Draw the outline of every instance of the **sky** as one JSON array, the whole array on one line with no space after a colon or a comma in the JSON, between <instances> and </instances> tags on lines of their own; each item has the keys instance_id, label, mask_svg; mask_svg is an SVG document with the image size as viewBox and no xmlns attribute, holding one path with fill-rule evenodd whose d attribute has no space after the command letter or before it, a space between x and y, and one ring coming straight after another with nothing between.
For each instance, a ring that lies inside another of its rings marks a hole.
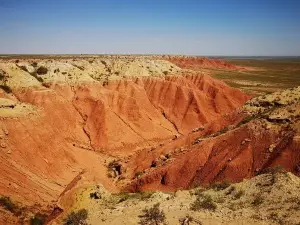
<instances>
[{"instance_id":1,"label":"sky","mask_svg":"<svg viewBox=\"0 0 300 225\"><path fill-rule=\"evenodd\" d=\"M215 56L300 56L300 0L173 0L61 0L0 0L0 54L177 54Z\"/></svg>"}]
</instances>

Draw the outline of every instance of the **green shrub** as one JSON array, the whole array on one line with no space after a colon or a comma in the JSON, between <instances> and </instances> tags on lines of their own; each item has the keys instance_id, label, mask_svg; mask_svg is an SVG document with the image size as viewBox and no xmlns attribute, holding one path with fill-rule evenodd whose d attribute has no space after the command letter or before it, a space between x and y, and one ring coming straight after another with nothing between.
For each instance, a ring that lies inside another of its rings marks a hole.
<instances>
[{"instance_id":1,"label":"green shrub","mask_svg":"<svg viewBox=\"0 0 300 225\"><path fill-rule=\"evenodd\" d=\"M40 66L36 71L37 74L39 75L43 75L47 74L48 70L46 67L42 66Z\"/></svg>"},{"instance_id":2,"label":"green shrub","mask_svg":"<svg viewBox=\"0 0 300 225\"><path fill-rule=\"evenodd\" d=\"M191 205L191 210L198 211L202 209L204 209L214 211L217 207L217 206L213 201L211 197L212 196L207 195L203 195L201 196L197 196L197 198Z\"/></svg>"},{"instance_id":3,"label":"green shrub","mask_svg":"<svg viewBox=\"0 0 300 225\"><path fill-rule=\"evenodd\" d=\"M0 80L4 80L5 76L5 74L4 73L0 71Z\"/></svg>"},{"instance_id":4,"label":"green shrub","mask_svg":"<svg viewBox=\"0 0 300 225\"><path fill-rule=\"evenodd\" d=\"M0 85L0 88L6 92L7 93L11 93L12 91L12 90L9 86L5 85Z\"/></svg>"},{"instance_id":5,"label":"green shrub","mask_svg":"<svg viewBox=\"0 0 300 225\"><path fill-rule=\"evenodd\" d=\"M91 193L90 194L90 198L93 199L101 199L101 194L98 192L93 192Z\"/></svg>"},{"instance_id":6,"label":"green shrub","mask_svg":"<svg viewBox=\"0 0 300 225\"><path fill-rule=\"evenodd\" d=\"M33 62L31 65L34 67L37 67L37 62Z\"/></svg>"},{"instance_id":7,"label":"green shrub","mask_svg":"<svg viewBox=\"0 0 300 225\"><path fill-rule=\"evenodd\" d=\"M212 188L217 191L223 190L230 186L230 183L228 181L224 181L220 183L215 183L211 184L211 188Z\"/></svg>"},{"instance_id":8,"label":"green shrub","mask_svg":"<svg viewBox=\"0 0 300 225\"><path fill-rule=\"evenodd\" d=\"M155 192L139 192L136 194L139 194L139 199L143 201L151 198L154 193Z\"/></svg>"},{"instance_id":9,"label":"green shrub","mask_svg":"<svg viewBox=\"0 0 300 225\"><path fill-rule=\"evenodd\" d=\"M79 66L74 64L72 65L82 71L84 71L85 68L83 66Z\"/></svg>"},{"instance_id":10,"label":"green shrub","mask_svg":"<svg viewBox=\"0 0 300 225\"><path fill-rule=\"evenodd\" d=\"M80 209L79 211L75 212L71 212L64 221L64 225L85 225L87 224L86 220L88 216L88 213L86 209Z\"/></svg>"},{"instance_id":11,"label":"green shrub","mask_svg":"<svg viewBox=\"0 0 300 225\"><path fill-rule=\"evenodd\" d=\"M44 82L43 78L37 76L35 77L39 82L43 83Z\"/></svg>"},{"instance_id":12,"label":"green shrub","mask_svg":"<svg viewBox=\"0 0 300 225\"><path fill-rule=\"evenodd\" d=\"M33 218L30 219L30 225L43 225L45 222L47 218L47 215L45 214L44 214L39 213L35 214Z\"/></svg>"},{"instance_id":13,"label":"green shrub","mask_svg":"<svg viewBox=\"0 0 300 225\"><path fill-rule=\"evenodd\" d=\"M43 83L44 82L43 78L38 76L36 71L33 72L29 74L36 78L39 82Z\"/></svg>"},{"instance_id":14,"label":"green shrub","mask_svg":"<svg viewBox=\"0 0 300 225\"><path fill-rule=\"evenodd\" d=\"M166 224L166 220L165 213L161 210L159 208L159 202L149 209L147 209L147 208L143 210L143 214L138 216L141 218L139 224L144 225L153 225Z\"/></svg>"},{"instance_id":15,"label":"green shrub","mask_svg":"<svg viewBox=\"0 0 300 225\"><path fill-rule=\"evenodd\" d=\"M202 187L197 187L199 188L194 189L192 192L193 195L202 196L203 196L203 193L206 189Z\"/></svg>"},{"instance_id":16,"label":"green shrub","mask_svg":"<svg viewBox=\"0 0 300 225\"><path fill-rule=\"evenodd\" d=\"M19 68L26 72L28 72L28 70L26 66L22 65L17 67L19 67Z\"/></svg>"},{"instance_id":17,"label":"green shrub","mask_svg":"<svg viewBox=\"0 0 300 225\"><path fill-rule=\"evenodd\" d=\"M136 198L136 197L135 193L122 192L118 194L118 203L124 202L125 201L129 199Z\"/></svg>"}]
</instances>

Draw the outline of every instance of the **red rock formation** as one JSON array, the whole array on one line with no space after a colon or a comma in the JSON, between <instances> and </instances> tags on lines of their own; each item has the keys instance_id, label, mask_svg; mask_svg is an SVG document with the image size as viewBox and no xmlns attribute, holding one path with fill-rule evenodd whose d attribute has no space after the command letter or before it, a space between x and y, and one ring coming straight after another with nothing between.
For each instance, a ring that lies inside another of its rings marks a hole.
<instances>
[{"instance_id":1,"label":"red rock formation","mask_svg":"<svg viewBox=\"0 0 300 225\"><path fill-rule=\"evenodd\" d=\"M192 76L191 75L183 77L168 77L164 80L158 79L147 79L145 82L145 88L150 100L155 107L161 110L164 114L174 125L180 133L185 133L189 132L194 128L217 119L220 115L225 114L242 105L249 97L238 90L229 87L221 81L218 81L206 75L196 75Z\"/></svg>"},{"instance_id":2,"label":"red rock formation","mask_svg":"<svg viewBox=\"0 0 300 225\"><path fill-rule=\"evenodd\" d=\"M4 134L5 146L0 153L0 168L2 176L0 183L0 195L12 196L23 205L32 205L38 203L45 206L51 201L55 202L70 182L84 170L83 181L90 181L102 183L110 190L116 190L112 180L107 177L107 168L104 161L107 157L106 153L124 157L144 147L150 147L161 141L169 140L179 133L186 133L199 126L216 119L242 105L249 97L245 94L207 76L202 75L194 76L155 78L136 79L111 82L104 88L101 83L83 84L81 86L55 85L48 89L35 88L15 90L14 95L19 101L31 104L38 107L38 114L14 118L2 118L0 124ZM183 180L181 185L185 186L187 181ZM99 154L93 151L100 152L105 154Z\"/></svg>"},{"instance_id":3,"label":"red rock formation","mask_svg":"<svg viewBox=\"0 0 300 225\"><path fill-rule=\"evenodd\" d=\"M167 60L175 64L181 68L186 69L194 69L205 68L222 69L237 70L241 69L245 69L245 68L237 66L222 60L210 58L203 57L189 56L165 56L161 59Z\"/></svg>"},{"instance_id":4,"label":"red rock formation","mask_svg":"<svg viewBox=\"0 0 300 225\"><path fill-rule=\"evenodd\" d=\"M186 150L183 153L172 156L173 159L164 163L156 169L151 170L146 174L140 178L133 181L131 185L126 188L134 191L149 190L155 190L172 191L183 188L185 189L198 185L207 185L214 182L221 182L225 180L232 182L237 182L241 181L245 178L250 178L266 168L281 165L289 171L295 172L295 169L300 161L300 143L294 131L289 128L271 129L268 131L260 120L255 120L230 131L223 130L225 133L218 136L204 139L197 144L185 146ZM163 147L171 150L176 146L176 142ZM151 159L144 163L144 168L148 165L148 169ZM179 146L183 146L182 140L178 140ZM140 154L134 161L138 161L140 157L143 158ZM274 149L270 150L270 145L275 145ZM159 156L155 155L152 160Z\"/></svg>"}]
</instances>

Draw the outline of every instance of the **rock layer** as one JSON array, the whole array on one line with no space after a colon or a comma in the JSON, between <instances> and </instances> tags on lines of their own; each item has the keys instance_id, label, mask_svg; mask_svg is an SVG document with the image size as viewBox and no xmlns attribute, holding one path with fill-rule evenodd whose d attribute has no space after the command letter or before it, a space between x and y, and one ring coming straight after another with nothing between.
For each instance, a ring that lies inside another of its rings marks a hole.
<instances>
[{"instance_id":1,"label":"rock layer","mask_svg":"<svg viewBox=\"0 0 300 225\"><path fill-rule=\"evenodd\" d=\"M54 203L78 174L83 174L78 182L100 182L110 190L114 191L118 188L107 175L107 160L111 157L126 157L158 143L170 140L175 136L184 135L196 128L213 121L230 112L243 104L250 97L236 89L231 88L205 74L189 73L166 61L138 61L103 60L97 59L91 62L87 60L40 60L36 64L31 61L13 62L0 62L0 67L4 77L1 84L11 86L12 94L2 92L0 97L14 101L13 108L9 108L14 116L2 116L0 124L3 131L1 142L0 161L0 168L3 174L0 184L0 194L6 196L10 196L26 205ZM0 111L9 110L5 99ZM45 74L39 74L38 68L47 67ZM125 76L131 71L137 71L137 76ZM158 76L152 75L155 67ZM126 77L115 79L118 75ZM163 73L167 68L169 73ZM119 70L119 74L113 72Z\"/></svg>"}]
</instances>

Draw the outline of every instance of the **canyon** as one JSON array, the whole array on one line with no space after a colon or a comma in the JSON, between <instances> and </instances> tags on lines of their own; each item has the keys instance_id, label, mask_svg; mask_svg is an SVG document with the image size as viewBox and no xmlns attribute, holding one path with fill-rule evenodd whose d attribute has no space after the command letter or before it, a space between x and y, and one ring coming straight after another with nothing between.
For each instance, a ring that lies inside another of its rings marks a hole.
<instances>
[{"instance_id":1,"label":"canyon","mask_svg":"<svg viewBox=\"0 0 300 225\"><path fill-rule=\"evenodd\" d=\"M0 187L0 195L9 197L23 207L22 218L6 210L0 210L0 224L10 224L27 223L30 217L36 213L42 212L48 215L47 223L56 224L72 208L75 201L71 195L83 187L101 184L102 189L112 193L128 192L132 193L154 191L175 192L201 186L206 187L226 181L232 183L242 182L261 174L270 167L282 166L294 180L299 179L300 167L300 86L262 96L254 96L229 86L222 81L211 77L207 68L215 68L229 70L247 70L252 68L237 66L221 60L196 57L176 56L154 56L83 56L7 59L0 59L0 168L1 172Z\"/></svg>"}]
</instances>

